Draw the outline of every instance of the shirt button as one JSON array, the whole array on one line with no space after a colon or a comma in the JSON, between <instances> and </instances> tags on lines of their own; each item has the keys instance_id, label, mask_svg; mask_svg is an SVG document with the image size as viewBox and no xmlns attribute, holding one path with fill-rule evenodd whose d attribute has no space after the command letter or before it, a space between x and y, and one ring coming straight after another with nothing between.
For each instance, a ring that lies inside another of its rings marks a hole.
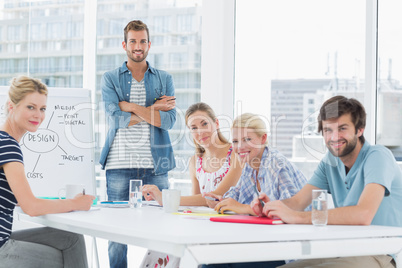
<instances>
[{"instance_id":1,"label":"shirt button","mask_svg":"<svg viewBox=\"0 0 402 268\"><path fill-rule=\"evenodd\" d=\"M130 84L132 82L129 81L128 83Z\"/></svg>"},{"instance_id":2,"label":"shirt button","mask_svg":"<svg viewBox=\"0 0 402 268\"><path fill-rule=\"evenodd\" d=\"M129 94L126 95L129 96Z\"/></svg>"}]
</instances>

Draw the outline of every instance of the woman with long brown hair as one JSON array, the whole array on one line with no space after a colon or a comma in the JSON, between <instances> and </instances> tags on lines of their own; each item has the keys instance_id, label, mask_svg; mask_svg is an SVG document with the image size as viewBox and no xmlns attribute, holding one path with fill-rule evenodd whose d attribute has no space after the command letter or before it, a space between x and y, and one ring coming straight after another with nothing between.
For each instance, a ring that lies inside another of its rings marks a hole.
<instances>
[{"instance_id":1,"label":"woman with long brown hair","mask_svg":"<svg viewBox=\"0 0 402 268\"><path fill-rule=\"evenodd\" d=\"M223 195L232 186L236 185L242 171L242 167L236 155L232 153L232 145L221 133L219 127L219 121L211 107L207 103L200 102L192 105L188 108L185 115L186 125L190 130L195 146L195 154L191 157L189 166L190 176L192 183L192 195L188 196L181 196L180 205L187 206L205 206L207 205L214 206L216 202L211 202L203 197L204 193L212 192L218 195ZM144 185L142 192L146 200L155 200L162 206L162 194L156 186L152 185Z\"/></svg>"}]
</instances>

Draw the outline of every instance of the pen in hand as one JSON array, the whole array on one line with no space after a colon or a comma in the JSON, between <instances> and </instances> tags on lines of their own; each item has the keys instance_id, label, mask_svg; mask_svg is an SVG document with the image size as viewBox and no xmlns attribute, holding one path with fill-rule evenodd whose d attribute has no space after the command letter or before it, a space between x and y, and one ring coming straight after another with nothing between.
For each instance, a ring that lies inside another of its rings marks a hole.
<instances>
[{"instance_id":1,"label":"pen in hand","mask_svg":"<svg viewBox=\"0 0 402 268\"><path fill-rule=\"evenodd\" d=\"M128 201L102 201L99 203L104 204L128 204Z\"/></svg>"},{"instance_id":2,"label":"pen in hand","mask_svg":"<svg viewBox=\"0 0 402 268\"><path fill-rule=\"evenodd\" d=\"M159 98L155 98L155 101L164 99L161 97L157 97ZM172 100L176 100L176 98L172 98L174 99L170 99Z\"/></svg>"},{"instance_id":3,"label":"pen in hand","mask_svg":"<svg viewBox=\"0 0 402 268\"><path fill-rule=\"evenodd\" d=\"M220 200L212 197L206 196L203 197L209 200L215 201L219 201Z\"/></svg>"},{"instance_id":4,"label":"pen in hand","mask_svg":"<svg viewBox=\"0 0 402 268\"><path fill-rule=\"evenodd\" d=\"M85 188L83 188L82 195L85 195Z\"/></svg>"},{"instance_id":5,"label":"pen in hand","mask_svg":"<svg viewBox=\"0 0 402 268\"><path fill-rule=\"evenodd\" d=\"M257 197L259 197L259 193L256 185L254 183L254 189L257 194ZM262 207L266 206L265 205L265 204L262 200L258 198Z\"/></svg>"}]
</instances>

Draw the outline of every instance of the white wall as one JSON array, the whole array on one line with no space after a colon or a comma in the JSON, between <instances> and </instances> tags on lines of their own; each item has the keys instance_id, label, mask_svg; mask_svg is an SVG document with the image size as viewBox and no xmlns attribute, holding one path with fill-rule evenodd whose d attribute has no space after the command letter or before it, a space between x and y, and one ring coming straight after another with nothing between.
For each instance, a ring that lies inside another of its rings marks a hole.
<instances>
[{"instance_id":1,"label":"white wall","mask_svg":"<svg viewBox=\"0 0 402 268\"><path fill-rule=\"evenodd\" d=\"M270 121L271 100L270 96L271 88L271 79L270 74L274 73L272 69L273 65L270 61L272 50L269 45L278 40L271 40L267 34L264 34L264 26L266 22L266 17L269 16L269 1L250 0L246 1L236 1L235 60L235 116L248 112L259 114Z\"/></svg>"}]
</instances>

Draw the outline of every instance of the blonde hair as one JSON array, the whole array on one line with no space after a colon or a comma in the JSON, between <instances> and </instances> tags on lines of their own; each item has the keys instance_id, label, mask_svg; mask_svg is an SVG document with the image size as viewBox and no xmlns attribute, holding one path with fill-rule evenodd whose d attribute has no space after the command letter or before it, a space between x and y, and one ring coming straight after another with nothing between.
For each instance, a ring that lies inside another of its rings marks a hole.
<instances>
[{"instance_id":1,"label":"blonde hair","mask_svg":"<svg viewBox=\"0 0 402 268\"><path fill-rule=\"evenodd\" d=\"M188 120L191 115L198 111L201 111L206 113L208 117L214 121L217 119L217 118L214 112L211 107L208 104L201 102L191 105L187 110L185 116L185 122L187 126L188 124ZM196 153L198 156L202 155L205 151L205 149L193 140L196 149ZM217 135L219 140L224 143L227 144L229 143L227 139L222 134L218 128L217 131Z\"/></svg>"},{"instance_id":2,"label":"blonde hair","mask_svg":"<svg viewBox=\"0 0 402 268\"><path fill-rule=\"evenodd\" d=\"M264 122L261 118L261 117L255 114L249 113L244 113L244 114L237 116L232 125L232 129L235 128L245 128L254 130L255 133L260 137L264 136L263 135L268 133L266 128L266 124ZM268 138L265 143L267 146L268 142Z\"/></svg>"},{"instance_id":3,"label":"blonde hair","mask_svg":"<svg viewBox=\"0 0 402 268\"><path fill-rule=\"evenodd\" d=\"M24 76L20 76L13 78L10 82L10 88L8 93L9 97L9 101L10 101L16 105L27 96L27 95L32 93L37 92L41 94L48 95L48 90L46 85L41 82L41 80ZM8 112L8 106L7 108L7 114Z\"/></svg>"}]
</instances>

